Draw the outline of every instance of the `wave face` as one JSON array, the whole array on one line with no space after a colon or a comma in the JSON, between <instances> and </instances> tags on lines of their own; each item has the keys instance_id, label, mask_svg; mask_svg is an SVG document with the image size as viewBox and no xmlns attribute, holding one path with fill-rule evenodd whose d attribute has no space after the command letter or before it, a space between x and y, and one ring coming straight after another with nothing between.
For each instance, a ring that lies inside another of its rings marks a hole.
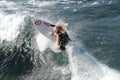
<instances>
[{"instance_id":1,"label":"wave face","mask_svg":"<svg viewBox=\"0 0 120 80\"><path fill-rule=\"evenodd\" d=\"M119 25L120 17L120 0L0 0L0 12L1 10L0 17L0 80L120 80L120 65L119 61L120 51L120 29ZM55 48L55 43L53 43L34 28L33 24L31 22L31 15L45 20L50 22L54 24L58 22L69 22L68 32L71 38L76 42L76 46L71 46L71 44L67 45L67 50L64 52L57 51Z\"/></svg>"}]
</instances>

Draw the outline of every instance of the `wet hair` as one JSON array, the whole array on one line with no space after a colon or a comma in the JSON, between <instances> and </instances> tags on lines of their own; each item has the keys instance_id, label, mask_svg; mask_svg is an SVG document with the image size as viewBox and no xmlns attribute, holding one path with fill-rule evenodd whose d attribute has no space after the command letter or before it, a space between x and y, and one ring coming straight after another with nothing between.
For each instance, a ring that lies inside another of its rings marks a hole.
<instances>
[{"instance_id":1,"label":"wet hair","mask_svg":"<svg viewBox=\"0 0 120 80\"><path fill-rule=\"evenodd\" d=\"M57 33L61 32L59 33L65 33L65 31L62 26L58 26L56 27L53 28L57 31Z\"/></svg>"}]
</instances>

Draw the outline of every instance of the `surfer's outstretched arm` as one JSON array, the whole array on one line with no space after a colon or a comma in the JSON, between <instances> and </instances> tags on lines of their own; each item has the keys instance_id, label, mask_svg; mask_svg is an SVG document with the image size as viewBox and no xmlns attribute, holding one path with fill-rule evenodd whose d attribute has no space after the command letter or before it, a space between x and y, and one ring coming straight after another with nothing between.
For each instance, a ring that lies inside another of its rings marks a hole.
<instances>
[{"instance_id":1,"label":"surfer's outstretched arm","mask_svg":"<svg viewBox=\"0 0 120 80\"><path fill-rule=\"evenodd\" d=\"M73 45L77 44L74 42L76 41L71 40L69 37L68 33L66 31L65 34L67 38L72 44Z\"/></svg>"},{"instance_id":2,"label":"surfer's outstretched arm","mask_svg":"<svg viewBox=\"0 0 120 80\"><path fill-rule=\"evenodd\" d=\"M57 48L60 49L61 49L60 46L60 41L58 33L56 36L56 40Z\"/></svg>"},{"instance_id":3,"label":"surfer's outstretched arm","mask_svg":"<svg viewBox=\"0 0 120 80\"><path fill-rule=\"evenodd\" d=\"M55 25L51 24L50 25L50 26L55 27Z\"/></svg>"}]
</instances>

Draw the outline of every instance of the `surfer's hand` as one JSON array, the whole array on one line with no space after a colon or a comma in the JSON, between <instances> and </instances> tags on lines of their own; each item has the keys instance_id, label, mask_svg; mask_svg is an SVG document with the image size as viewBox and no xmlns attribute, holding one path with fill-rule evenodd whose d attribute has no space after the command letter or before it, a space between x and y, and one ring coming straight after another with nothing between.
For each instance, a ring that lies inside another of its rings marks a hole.
<instances>
[{"instance_id":1,"label":"surfer's hand","mask_svg":"<svg viewBox=\"0 0 120 80\"><path fill-rule=\"evenodd\" d=\"M56 37L59 35L57 33L53 33L53 36Z\"/></svg>"},{"instance_id":2,"label":"surfer's hand","mask_svg":"<svg viewBox=\"0 0 120 80\"><path fill-rule=\"evenodd\" d=\"M54 36L54 33L52 32L48 33L52 36Z\"/></svg>"},{"instance_id":3,"label":"surfer's hand","mask_svg":"<svg viewBox=\"0 0 120 80\"><path fill-rule=\"evenodd\" d=\"M73 45L76 45L76 42L75 41L71 41L72 46Z\"/></svg>"}]
</instances>

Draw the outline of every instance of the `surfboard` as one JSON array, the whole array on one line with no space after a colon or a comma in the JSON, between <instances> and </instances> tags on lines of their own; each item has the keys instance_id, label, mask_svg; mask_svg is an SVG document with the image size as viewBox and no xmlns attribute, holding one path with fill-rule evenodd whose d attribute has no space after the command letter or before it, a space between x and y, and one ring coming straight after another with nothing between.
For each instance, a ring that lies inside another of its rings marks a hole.
<instances>
[{"instance_id":1,"label":"surfboard","mask_svg":"<svg viewBox=\"0 0 120 80\"><path fill-rule=\"evenodd\" d=\"M52 32L53 28L54 27L50 26L50 23L41 19L37 18L31 18L31 20L35 28L46 37L52 41L55 41L55 37L50 34Z\"/></svg>"}]
</instances>

